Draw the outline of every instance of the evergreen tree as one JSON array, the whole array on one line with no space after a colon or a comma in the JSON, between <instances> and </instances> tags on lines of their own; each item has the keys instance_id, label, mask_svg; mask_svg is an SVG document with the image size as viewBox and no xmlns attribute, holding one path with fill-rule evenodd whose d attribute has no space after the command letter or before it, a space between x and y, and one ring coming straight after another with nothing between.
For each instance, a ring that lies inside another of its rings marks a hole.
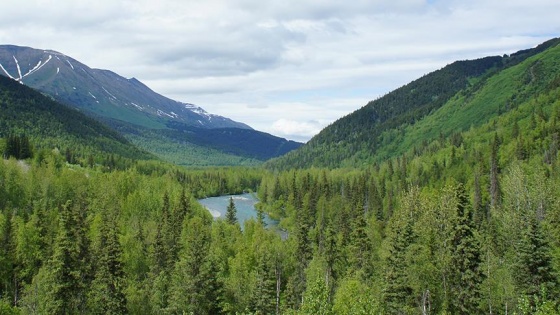
<instances>
[{"instance_id":1,"label":"evergreen tree","mask_svg":"<svg viewBox=\"0 0 560 315\"><path fill-rule=\"evenodd\" d=\"M173 236L171 226L169 196L166 191L163 197L163 202L156 230L156 236L152 248L152 263L150 273L150 280L149 284L152 288L150 292L151 294L151 303L152 307L157 314L168 307L170 274L173 265L172 254L172 246Z\"/></svg>"},{"instance_id":2,"label":"evergreen tree","mask_svg":"<svg viewBox=\"0 0 560 315\"><path fill-rule=\"evenodd\" d=\"M226 219L228 223L232 224L236 224L237 222L237 210L234 202L232 197L230 197L226 212Z\"/></svg>"},{"instance_id":3,"label":"evergreen tree","mask_svg":"<svg viewBox=\"0 0 560 315\"><path fill-rule=\"evenodd\" d=\"M529 215L527 219L526 225L523 230L521 239L516 247L517 256L516 257L514 277L518 287L523 294L528 297L530 304L534 307L538 298L548 298L540 294L544 291L548 294L554 296L558 293L558 281L553 270L552 261L549 244L543 234L541 225L534 215Z\"/></svg>"},{"instance_id":4,"label":"evergreen tree","mask_svg":"<svg viewBox=\"0 0 560 315\"><path fill-rule=\"evenodd\" d=\"M98 261L95 265L95 274L89 294L89 299L90 309L93 314L127 314L126 299L124 291L126 286L122 263L122 249L118 239L117 227L115 218L108 218L108 214L104 213L103 220L99 237L97 252Z\"/></svg>"},{"instance_id":5,"label":"evergreen tree","mask_svg":"<svg viewBox=\"0 0 560 315\"><path fill-rule=\"evenodd\" d=\"M386 308L389 314L406 314L411 311L413 303L413 290L408 278L408 272L407 251L413 242L415 236L412 227L411 217L404 216L396 225L389 240L390 246L386 263L384 295L383 296Z\"/></svg>"},{"instance_id":6,"label":"evergreen tree","mask_svg":"<svg viewBox=\"0 0 560 315\"><path fill-rule=\"evenodd\" d=\"M451 269L452 273L449 280L450 290L449 306L452 314L474 314L480 312L479 304L481 295L480 292L480 285L484 279L484 275L481 268L482 262L481 247L479 241L475 223L473 219L472 210L468 202L463 186L459 185L456 189L457 213L457 221L451 236L452 251L451 256Z\"/></svg>"},{"instance_id":7,"label":"evergreen tree","mask_svg":"<svg viewBox=\"0 0 560 315\"><path fill-rule=\"evenodd\" d=\"M367 233L367 225L364 212L360 206L354 211L355 213L350 224L351 228L349 244L348 243L349 255L348 253L349 271L352 273L360 272L364 278L371 276L372 271L369 265L369 259L371 256L371 245Z\"/></svg>"},{"instance_id":8,"label":"evergreen tree","mask_svg":"<svg viewBox=\"0 0 560 315\"><path fill-rule=\"evenodd\" d=\"M177 313L209 314L215 312L218 302L215 294L218 290L214 265L210 259L209 253L211 241L211 228L210 223L206 223L200 217L196 216L188 221L182 237L183 248L180 256L181 258L176 265L171 278L171 286L169 304L169 309Z\"/></svg>"},{"instance_id":9,"label":"evergreen tree","mask_svg":"<svg viewBox=\"0 0 560 315\"><path fill-rule=\"evenodd\" d=\"M42 292L52 300L51 304L52 308L48 313L65 314L71 314L80 313L84 311L86 307L86 290L90 281L89 266L89 243L86 236L86 226L84 209L76 202L69 201L61 207L59 217L59 228L56 240L54 246L53 255L47 264L46 269L47 274L46 281L50 282L50 292Z\"/></svg>"},{"instance_id":10,"label":"evergreen tree","mask_svg":"<svg viewBox=\"0 0 560 315\"><path fill-rule=\"evenodd\" d=\"M492 143L491 149L490 170L490 203L491 209L495 209L499 205L500 199L500 185L498 177L499 172L498 157L498 152L500 144L499 138L496 133L494 139Z\"/></svg>"},{"instance_id":11,"label":"evergreen tree","mask_svg":"<svg viewBox=\"0 0 560 315\"><path fill-rule=\"evenodd\" d=\"M276 307L276 278L274 265L272 265L273 261L271 255L267 249L258 259L256 271L256 283L254 291L252 295L251 302L252 307L250 308L257 314L271 314L275 313Z\"/></svg>"}]
</instances>

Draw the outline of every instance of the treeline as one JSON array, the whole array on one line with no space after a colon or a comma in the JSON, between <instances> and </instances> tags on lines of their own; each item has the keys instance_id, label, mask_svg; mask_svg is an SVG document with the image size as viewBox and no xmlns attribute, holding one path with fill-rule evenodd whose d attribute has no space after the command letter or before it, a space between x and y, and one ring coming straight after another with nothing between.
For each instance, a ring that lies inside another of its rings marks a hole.
<instances>
[{"instance_id":1,"label":"treeline","mask_svg":"<svg viewBox=\"0 0 560 315\"><path fill-rule=\"evenodd\" d=\"M122 314L126 313L141 314L181 313L212 314L228 309L241 310L234 297L237 293L237 286L247 282L246 273L229 270L246 266L245 256L235 259L234 255L244 252L253 261L257 255L254 248L263 246L258 255L266 253L266 263L274 257L268 245L274 243L282 247L280 236L253 221L242 234L239 226L221 222L214 222L210 214L195 201L195 197L256 190L262 176L262 171L251 169L207 169L190 171L160 163L139 162L125 170L115 169L108 171L99 165L92 168L64 163L62 153L50 152L39 162L32 159L17 161L13 159L0 161L0 300L0 313L27 314Z\"/></svg>"},{"instance_id":2,"label":"treeline","mask_svg":"<svg viewBox=\"0 0 560 315\"><path fill-rule=\"evenodd\" d=\"M4 76L0 76L0 137L6 138L24 136L34 146L34 150L50 150L57 148L62 151L70 150L76 159L86 160L91 156L97 156L103 154L112 154L128 159L141 160L156 159L153 155L138 149L115 131L78 111L70 108L51 99L30 88Z\"/></svg>"},{"instance_id":3,"label":"treeline","mask_svg":"<svg viewBox=\"0 0 560 315\"><path fill-rule=\"evenodd\" d=\"M285 274L285 302L288 308L306 314L471 314L494 313L535 314L559 314L560 227L560 178L558 174L558 144L560 105L557 91L546 94L479 128L435 140L387 162L372 165L363 170L349 169L327 170L321 169L295 170L271 174L264 178L259 190L263 208L273 216L281 219L280 226L288 231L297 261L291 274Z\"/></svg>"}]
</instances>

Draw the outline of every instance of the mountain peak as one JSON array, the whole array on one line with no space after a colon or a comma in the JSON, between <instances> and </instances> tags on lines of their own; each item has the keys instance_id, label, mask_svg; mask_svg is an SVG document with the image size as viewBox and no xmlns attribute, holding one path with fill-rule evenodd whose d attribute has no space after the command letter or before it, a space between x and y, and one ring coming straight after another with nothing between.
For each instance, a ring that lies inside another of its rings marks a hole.
<instances>
[{"instance_id":1,"label":"mountain peak","mask_svg":"<svg viewBox=\"0 0 560 315\"><path fill-rule=\"evenodd\" d=\"M251 128L246 125L218 115L210 115L199 107L193 108L184 106L179 102L172 100L153 91L140 81L134 77L127 79L109 70L93 69L74 59L54 50L43 50L12 45L0 45L0 74L8 77L53 96L58 100L99 116L123 121L146 127L164 128L169 121L173 121L188 125L206 128Z\"/></svg>"}]
</instances>

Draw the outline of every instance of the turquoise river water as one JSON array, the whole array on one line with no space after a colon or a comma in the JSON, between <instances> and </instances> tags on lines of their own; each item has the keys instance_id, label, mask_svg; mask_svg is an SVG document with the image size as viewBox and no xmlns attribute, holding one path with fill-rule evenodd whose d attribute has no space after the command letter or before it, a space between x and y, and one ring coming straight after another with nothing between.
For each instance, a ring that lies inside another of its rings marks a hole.
<instances>
[{"instance_id":1,"label":"turquoise river water","mask_svg":"<svg viewBox=\"0 0 560 315\"><path fill-rule=\"evenodd\" d=\"M230 197L232 197L237 211L237 218L242 228L245 221L257 217L257 212L254 205L259 201L253 194L247 193L246 194L236 195L229 195L216 197L212 197L198 200L212 215L216 219L225 218L225 216ZM278 222L269 218L265 213L265 223L269 226L276 226Z\"/></svg>"}]
</instances>

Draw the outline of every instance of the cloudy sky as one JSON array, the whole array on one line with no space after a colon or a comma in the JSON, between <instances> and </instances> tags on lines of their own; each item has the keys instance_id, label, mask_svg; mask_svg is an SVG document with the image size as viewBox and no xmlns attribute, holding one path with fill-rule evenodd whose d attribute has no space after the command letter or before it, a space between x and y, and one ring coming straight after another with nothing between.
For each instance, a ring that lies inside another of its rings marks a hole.
<instances>
[{"instance_id":1,"label":"cloudy sky","mask_svg":"<svg viewBox=\"0 0 560 315\"><path fill-rule=\"evenodd\" d=\"M0 44L12 44L59 51L94 68L108 69L126 77L136 77L157 92L179 101L194 103L209 111L249 124L253 128L291 139L305 141L335 120L363 106L369 101L453 61L505 54L532 47L550 38L560 36L559 0L325 0L156 0L87 0L3 0L0 12Z\"/></svg>"}]
</instances>

